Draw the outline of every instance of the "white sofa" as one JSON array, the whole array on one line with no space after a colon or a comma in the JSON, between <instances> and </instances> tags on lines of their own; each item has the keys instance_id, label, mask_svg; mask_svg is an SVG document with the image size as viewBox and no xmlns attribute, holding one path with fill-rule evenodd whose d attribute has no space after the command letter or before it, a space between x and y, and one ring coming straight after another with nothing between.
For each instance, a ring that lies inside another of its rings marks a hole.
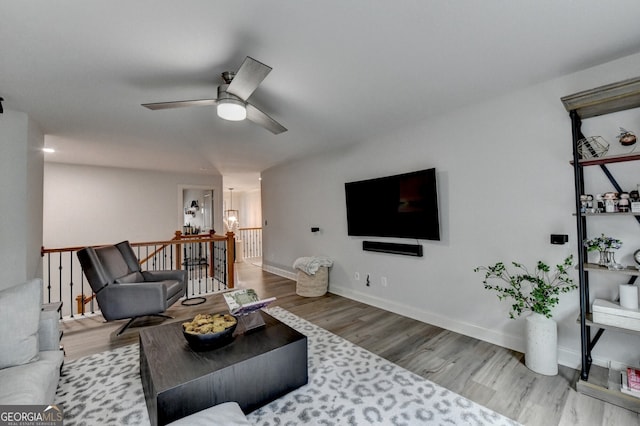
<instances>
[{"instance_id":1,"label":"white sofa","mask_svg":"<svg viewBox=\"0 0 640 426\"><path fill-rule=\"evenodd\" d=\"M0 405L14 404L27 405L53 404L64 356L60 349L59 334L59 315L57 311L43 311L41 302L42 298L42 282L39 278L0 290Z\"/></svg>"}]
</instances>

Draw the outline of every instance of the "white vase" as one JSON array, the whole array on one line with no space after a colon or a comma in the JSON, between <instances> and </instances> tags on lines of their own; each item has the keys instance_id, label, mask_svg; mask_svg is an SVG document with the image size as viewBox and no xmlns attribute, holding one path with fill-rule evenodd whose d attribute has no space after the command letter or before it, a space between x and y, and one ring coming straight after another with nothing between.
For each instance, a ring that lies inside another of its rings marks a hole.
<instances>
[{"instance_id":1,"label":"white vase","mask_svg":"<svg viewBox=\"0 0 640 426\"><path fill-rule=\"evenodd\" d=\"M619 284L619 295L620 307L633 310L638 310L639 306L638 291L638 287L634 285L630 284Z\"/></svg>"},{"instance_id":2,"label":"white vase","mask_svg":"<svg viewBox=\"0 0 640 426\"><path fill-rule=\"evenodd\" d=\"M526 341L525 364L529 369L540 374L552 376L558 374L557 345L557 325L554 320L537 313L531 313L526 319Z\"/></svg>"}]
</instances>

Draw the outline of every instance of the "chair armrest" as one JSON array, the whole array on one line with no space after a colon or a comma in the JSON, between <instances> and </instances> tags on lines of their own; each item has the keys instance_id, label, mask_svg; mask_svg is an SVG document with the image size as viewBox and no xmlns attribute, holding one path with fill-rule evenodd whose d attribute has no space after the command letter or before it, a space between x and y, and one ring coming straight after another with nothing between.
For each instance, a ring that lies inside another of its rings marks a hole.
<instances>
[{"instance_id":1,"label":"chair armrest","mask_svg":"<svg viewBox=\"0 0 640 426\"><path fill-rule=\"evenodd\" d=\"M187 276L187 270L152 270L150 271L143 271L142 273L145 281L157 281L174 280L178 280L182 282L186 282Z\"/></svg>"},{"instance_id":2,"label":"chair armrest","mask_svg":"<svg viewBox=\"0 0 640 426\"><path fill-rule=\"evenodd\" d=\"M161 313L167 308L167 292L166 288L162 282L145 282L141 283L122 283L109 285L105 290L98 294L98 302L104 317L108 320L119 319Z\"/></svg>"},{"instance_id":3,"label":"chair armrest","mask_svg":"<svg viewBox=\"0 0 640 426\"><path fill-rule=\"evenodd\" d=\"M41 311L38 332L39 344L39 348L41 351L46 350L58 350L60 346L59 312L55 311Z\"/></svg>"}]
</instances>

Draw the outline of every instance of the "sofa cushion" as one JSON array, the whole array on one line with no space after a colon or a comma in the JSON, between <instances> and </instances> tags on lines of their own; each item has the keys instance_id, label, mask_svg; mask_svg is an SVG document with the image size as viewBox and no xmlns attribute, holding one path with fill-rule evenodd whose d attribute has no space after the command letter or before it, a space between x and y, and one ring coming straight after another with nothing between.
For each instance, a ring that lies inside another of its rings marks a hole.
<instances>
[{"instance_id":1,"label":"sofa cushion","mask_svg":"<svg viewBox=\"0 0 640 426\"><path fill-rule=\"evenodd\" d=\"M23 365L7 368L0 370L0 405L7 405L11 404L22 405L36 405L45 404L49 405L53 403L59 379L60 372L60 368L63 362L63 352L59 350L53 351L45 351L40 353L40 359L27 365Z\"/></svg>"},{"instance_id":2,"label":"sofa cushion","mask_svg":"<svg viewBox=\"0 0 640 426\"><path fill-rule=\"evenodd\" d=\"M42 282L38 278L0 291L0 369L28 363L38 359L38 330L41 306Z\"/></svg>"}]
</instances>

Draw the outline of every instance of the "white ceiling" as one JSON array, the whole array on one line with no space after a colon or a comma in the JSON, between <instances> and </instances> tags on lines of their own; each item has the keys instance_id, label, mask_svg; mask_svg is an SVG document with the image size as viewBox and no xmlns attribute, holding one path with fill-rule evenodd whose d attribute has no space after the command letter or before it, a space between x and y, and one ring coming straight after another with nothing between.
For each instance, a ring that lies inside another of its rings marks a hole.
<instances>
[{"instance_id":1,"label":"white ceiling","mask_svg":"<svg viewBox=\"0 0 640 426\"><path fill-rule=\"evenodd\" d=\"M389 1L359 0L339 1L269 0L262 1L172 0L0 0L0 91L6 109L26 112L46 132L45 144L58 150L47 161L204 173L219 172L225 176L243 176L312 153L368 139L458 107L640 51L640 2L634 0L415 0ZM215 97L221 71L236 70L248 55L274 68L249 100L290 130L277 136L250 122L226 122L216 117L214 106L151 111L140 106L144 103ZM224 186L235 186L232 178Z\"/></svg>"}]
</instances>

